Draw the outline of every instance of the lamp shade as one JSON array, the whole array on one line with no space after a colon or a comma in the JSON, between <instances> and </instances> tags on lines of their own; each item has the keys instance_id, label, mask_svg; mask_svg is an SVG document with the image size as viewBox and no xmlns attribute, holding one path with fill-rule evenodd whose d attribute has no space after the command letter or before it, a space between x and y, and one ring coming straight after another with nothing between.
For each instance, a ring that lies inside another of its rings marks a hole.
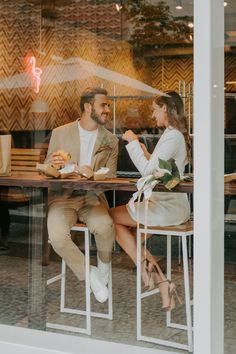
<instances>
[{"instance_id":1,"label":"lamp shade","mask_svg":"<svg viewBox=\"0 0 236 354\"><path fill-rule=\"evenodd\" d=\"M176 9L181 10L183 9L182 0L176 0L176 7L175 5Z\"/></svg>"},{"instance_id":2,"label":"lamp shade","mask_svg":"<svg viewBox=\"0 0 236 354\"><path fill-rule=\"evenodd\" d=\"M31 113L48 113L49 111L49 107L47 102L39 98L35 100L32 103L30 110Z\"/></svg>"}]
</instances>

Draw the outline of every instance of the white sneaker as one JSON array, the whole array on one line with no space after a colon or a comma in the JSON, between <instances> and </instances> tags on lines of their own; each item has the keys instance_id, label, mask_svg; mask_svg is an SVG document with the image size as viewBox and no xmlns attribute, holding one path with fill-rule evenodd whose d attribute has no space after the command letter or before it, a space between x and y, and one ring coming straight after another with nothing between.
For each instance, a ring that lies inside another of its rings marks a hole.
<instances>
[{"instance_id":1,"label":"white sneaker","mask_svg":"<svg viewBox=\"0 0 236 354\"><path fill-rule=\"evenodd\" d=\"M93 293L97 301L98 301L101 303L105 302L108 298L108 290L106 286L105 286L100 273L97 267L93 266L91 266L90 275L90 286Z\"/></svg>"},{"instance_id":2,"label":"white sneaker","mask_svg":"<svg viewBox=\"0 0 236 354\"><path fill-rule=\"evenodd\" d=\"M107 263L105 263L100 260L99 256L97 256L97 267L101 275L101 279L102 279L104 285L106 285L108 284L110 272L111 262Z\"/></svg>"}]
</instances>

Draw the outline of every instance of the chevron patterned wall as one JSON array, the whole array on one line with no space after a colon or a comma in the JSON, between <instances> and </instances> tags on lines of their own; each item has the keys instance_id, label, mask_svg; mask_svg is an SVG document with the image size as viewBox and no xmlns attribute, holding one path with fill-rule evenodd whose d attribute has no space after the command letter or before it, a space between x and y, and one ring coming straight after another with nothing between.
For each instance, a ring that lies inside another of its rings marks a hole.
<instances>
[{"instance_id":1,"label":"chevron patterned wall","mask_svg":"<svg viewBox=\"0 0 236 354\"><path fill-rule=\"evenodd\" d=\"M179 86L179 81L185 81L187 85L193 82L193 62L192 57L175 57L177 56L169 58L161 58L157 59L155 63L153 63L152 70L152 81L154 87L158 87L165 91L168 90L177 90L178 92Z\"/></svg>"},{"instance_id":2,"label":"chevron patterned wall","mask_svg":"<svg viewBox=\"0 0 236 354\"><path fill-rule=\"evenodd\" d=\"M160 58L150 61L134 58L132 46L121 38L123 31L127 28L121 29L120 16L115 9L114 3L94 5L94 1L77 0L65 7L55 8L56 20L41 21L41 10L39 5L33 5L25 0L0 0L0 97L0 129L15 130L51 129L75 119L79 114L79 96L85 87L103 84L108 89L109 95L113 95L115 86L117 95L141 95L145 94L138 89L118 83L115 77L115 72L129 77L161 90L178 90L180 81L186 81L186 90L193 80L193 61L191 57L182 57ZM148 100L123 99L116 101L116 126L121 130L125 127L134 128L152 126ZM29 112L32 102L37 96L31 86L30 76L27 72L27 58L33 54L43 71L39 96L49 104L50 112L43 114L34 114ZM227 56L226 61L226 77L228 81L233 80L236 70L233 57ZM186 109L193 109L187 102ZM112 105L111 110L115 111Z\"/></svg>"},{"instance_id":3,"label":"chevron patterned wall","mask_svg":"<svg viewBox=\"0 0 236 354\"><path fill-rule=\"evenodd\" d=\"M116 95L140 95L140 91L115 82L113 72L121 74L151 85L150 68L144 60L140 60L138 68L134 63L132 47L126 42L120 39L121 34L119 13L118 17L114 4L96 6L87 1L77 1L66 7L56 9L57 19L45 27L40 25L40 6L32 5L24 0L10 1L0 0L0 48L1 52L0 61L0 130L51 129L75 119L79 114L79 96L83 89L89 86L99 85L103 84L108 90L109 94L113 96L114 84L116 84ZM43 114L34 114L29 112L32 101L37 97L31 86L30 76L26 71L27 58L31 55L35 55L38 64L43 70L39 96L49 104L50 112ZM116 104L117 116L127 116L127 107ZM81 65L79 59L86 60L86 64ZM127 106L132 106L133 102L129 99Z\"/></svg>"}]
</instances>

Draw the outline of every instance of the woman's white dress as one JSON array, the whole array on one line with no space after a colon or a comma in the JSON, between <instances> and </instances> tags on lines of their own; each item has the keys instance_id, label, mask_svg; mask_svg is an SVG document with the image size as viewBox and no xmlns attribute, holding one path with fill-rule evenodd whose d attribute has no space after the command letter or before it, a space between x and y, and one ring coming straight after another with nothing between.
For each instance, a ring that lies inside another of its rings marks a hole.
<instances>
[{"instance_id":1,"label":"woman's white dress","mask_svg":"<svg viewBox=\"0 0 236 354\"><path fill-rule=\"evenodd\" d=\"M178 130L170 127L165 129L165 130L158 142L149 160L147 160L137 139L126 145L126 147L131 159L143 177L152 173L158 165L158 158L166 160L174 158L179 170L180 175L183 175L184 169L187 162L187 156L185 140L183 134ZM162 192L153 192L149 202L147 221L147 226L159 226L178 225L188 220L190 215L190 206L186 193ZM144 201L140 203L139 218L139 222L144 225L145 222ZM137 222L137 203L135 203L135 212L132 211L127 203L127 209L131 217Z\"/></svg>"}]
</instances>

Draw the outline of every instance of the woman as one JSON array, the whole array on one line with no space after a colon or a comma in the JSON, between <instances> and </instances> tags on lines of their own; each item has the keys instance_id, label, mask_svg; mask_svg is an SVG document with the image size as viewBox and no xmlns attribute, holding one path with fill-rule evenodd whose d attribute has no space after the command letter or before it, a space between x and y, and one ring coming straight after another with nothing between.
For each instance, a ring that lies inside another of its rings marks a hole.
<instances>
[{"instance_id":1,"label":"woman","mask_svg":"<svg viewBox=\"0 0 236 354\"><path fill-rule=\"evenodd\" d=\"M152 117L155 118L157 126L165 129L152 154L149 153L144 145L139 143L138 138L130 129L123 134L122 138L128 142L126 146L131 159L143 177L152 174L158 164L158 158L166 160L174 158L179 170L180 175L183 175L186 163L188 162L188 152L189 142L180 130L186 130L186 126L182 100L176 92L168 92L166 96L157 97L152 104L153 112ZM149 202L147 221L147 226L163 226L178 225L188 220L190 215L190 208L187 195L183 193L157 192L153 192ZM111 209L111 213L116 229L116 239L119 244L136 264L136 235L132 233L131 228L137 227L137 203L135 203L135 211L130 208L128 204ZM142 252L143 257L142 268L142 278L146 286L153 287L154 279L159 288L162 298L162 308L167 310L174 309L175 305L173 296L176 292L174 283L168 281L160 268L155 258L148 251L143 249ZM139 223L145 224L145 213L144 202L140 202L139 209Z\"/></svg>"}]
</instances>

